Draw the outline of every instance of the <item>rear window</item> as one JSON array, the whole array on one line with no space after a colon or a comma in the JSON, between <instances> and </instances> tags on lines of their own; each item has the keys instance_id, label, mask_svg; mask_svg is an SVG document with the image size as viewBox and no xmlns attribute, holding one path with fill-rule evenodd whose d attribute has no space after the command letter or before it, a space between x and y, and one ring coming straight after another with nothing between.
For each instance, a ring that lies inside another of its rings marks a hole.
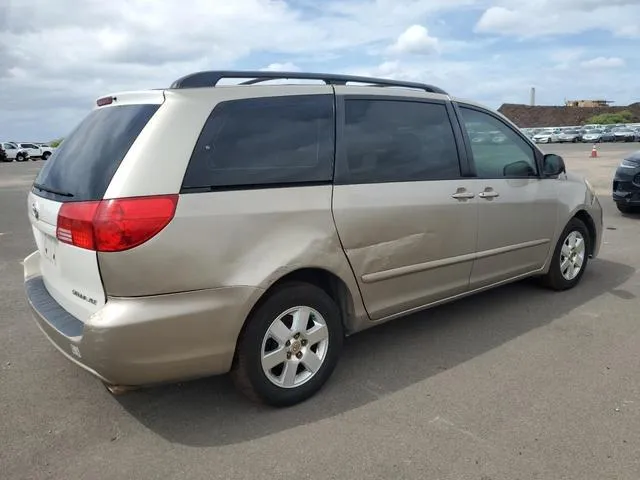
<instances>
[{"instance_id":1,"label":"rear window","mask_svg":"<svg viewBox=\"0 0 640 480\"><path fill-rule=\"evenodd\" d=\"M112 178L126 154L139 134L160 106L144 104L145 105L127 105L97 109L91 112L64 140L54 154L42 168L35 181L34 192L41 196L60 201L85 201L102 199Z\"/></svg>"},{"instance_id":2,"label":"rear window","mask_svg":"<svg viewBox=\"0 0 640 480\"><path fill-rule=\"evenodd\" d=\"M204 126L195 147L183 181L183 191L205 189L249 188L286 185L315 184L331 181L333 172L334 140L334 111L332 95L303 95L297 96L273 97L227 101L217 105Z\"/></svg>"}]
</instances>

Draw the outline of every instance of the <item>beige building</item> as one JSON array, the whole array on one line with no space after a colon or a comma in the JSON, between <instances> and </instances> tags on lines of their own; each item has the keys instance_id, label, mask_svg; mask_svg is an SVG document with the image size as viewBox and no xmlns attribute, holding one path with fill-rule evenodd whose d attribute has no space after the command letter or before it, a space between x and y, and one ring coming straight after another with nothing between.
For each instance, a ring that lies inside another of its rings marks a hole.
<instances>
[{"instance_id":1,"label":"beige building","mask_svg":"<svg viewBox=\"0 0 640 480\"><path fill-rule=\"evenodd\" d=\"M606 107L610 106L610 104L614 103L613 101L601 100L566 100L564 105L571 107Z\"/></svg>"}]
</instances>

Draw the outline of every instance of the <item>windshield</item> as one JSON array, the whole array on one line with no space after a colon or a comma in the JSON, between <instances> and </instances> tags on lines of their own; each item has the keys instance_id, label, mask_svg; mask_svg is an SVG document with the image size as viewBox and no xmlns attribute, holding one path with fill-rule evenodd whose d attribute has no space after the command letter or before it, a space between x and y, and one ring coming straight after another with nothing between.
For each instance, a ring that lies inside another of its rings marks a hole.
<instances>
[{"instance_id":1,"label":"windshield","mask_svg":"<svg viewBox=\"0 0 640 480\"><path fill-rule=\"evenodd\" d=\"M34 185L34 190L38 195L61 201L77 201L98 200L102 198L112 178L124 157L139 134L159 107L159 105L127 105L97 109L91 112L62 143L37 176Z\"/></svg>"}]
</instances>

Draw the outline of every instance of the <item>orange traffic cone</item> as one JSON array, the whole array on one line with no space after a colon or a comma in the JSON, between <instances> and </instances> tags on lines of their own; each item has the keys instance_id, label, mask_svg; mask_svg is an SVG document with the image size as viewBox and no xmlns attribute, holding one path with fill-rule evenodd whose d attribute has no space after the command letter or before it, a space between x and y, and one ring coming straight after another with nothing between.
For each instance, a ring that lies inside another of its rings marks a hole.
<instances>
[{"instance_id":1,"label":"orange traffic cone","mask_svg":"<svg viewBox=\"0 0 640 480\"><path fill-rule=\"evenodd\" d=\"M590 157L593 158L597 158L598 156L597 146L594 144L592 149Z\"/></svg>"}]
</instances>

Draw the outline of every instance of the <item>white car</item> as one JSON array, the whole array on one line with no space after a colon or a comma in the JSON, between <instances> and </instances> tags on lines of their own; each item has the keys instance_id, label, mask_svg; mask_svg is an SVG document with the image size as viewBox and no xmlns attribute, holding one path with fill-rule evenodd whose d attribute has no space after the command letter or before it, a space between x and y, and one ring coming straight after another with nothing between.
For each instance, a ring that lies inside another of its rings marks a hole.
<instances>
[{"instance_id":1,"label":"white car","mask_svg":"<svg viewBox=\"0 0 640 480\"><path fill-rule=\"evenodd\" d=\"M0 142L0 145L5 152L7 157L7 160L11 162L11 161L15 160L19 162L26 161L29 159L29 154L26 150L21 148L16 144L12 142Z\"/></svg>"},{"instance_id":2,"label":"white car","mask_svg":"<svg viewBox=\"0 0 640 480\"><path fill-rule=\"evenodd\" d=\"M536 143L553 143L558 142L558 133L553 131L543 131L533 136L533 141Z\"/></svg>"},{"instance_id":3,"label":"white car","mask_svg":"<svg viewBox=\"0 0 640 480\"><path fill-rule=\"evenodd\" d=\"M42 151L38 145L33 143L17 143L18 147L23 149L27 151L31 160L35 161L40 158L42 158Z\"/></svg>"},{"instance_id":4,"label":"white car","mask_svg":"<svg viewBox=\"0 0 640 480\"><path fill-rule=\"evenodd\" d=\"M42 153L41 157L43 161L44 160L48 160L48 159L57 149L57 147L52 147L51 145L47 144L38 144Z\"/></svg>"}]
</instances>

